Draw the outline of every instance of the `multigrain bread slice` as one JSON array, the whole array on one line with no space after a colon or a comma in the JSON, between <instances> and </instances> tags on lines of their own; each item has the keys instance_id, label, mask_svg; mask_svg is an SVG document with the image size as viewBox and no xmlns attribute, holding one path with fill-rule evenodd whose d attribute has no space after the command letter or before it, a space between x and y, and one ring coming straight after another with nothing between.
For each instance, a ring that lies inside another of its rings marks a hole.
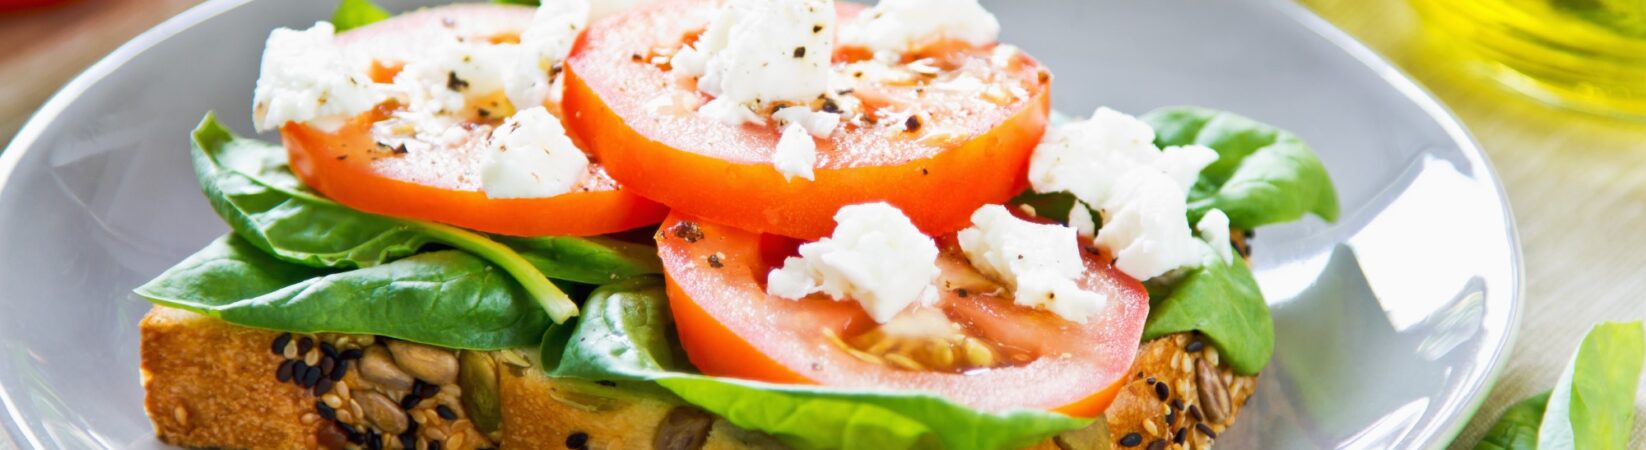
<instances>
[{"instance_id":1,"label":"multigrain bread slice","mask_svg":"<svg viewBox=\"0 0 1646 450\"><path fill-rule=\"evenodd\" d=\"M548 378L522 352L454 352L364 336L326 334L306 336L241 327L187 311L155 306L141 322L142 372L148 413L161 441L187 448L258 449L385 448L448 449L776 449L784 446L771 436L737 428L726 421L641 386ZM1255 384L1255 377L1235 375L1219 365L1216 351L1190 334L1176 334L1144 343L1127 381L1104 419L1088 429L1061 434L1030 448L1048 450L1209 448L1217 435L1231 425Z\"/></svg>"}]
</instances>

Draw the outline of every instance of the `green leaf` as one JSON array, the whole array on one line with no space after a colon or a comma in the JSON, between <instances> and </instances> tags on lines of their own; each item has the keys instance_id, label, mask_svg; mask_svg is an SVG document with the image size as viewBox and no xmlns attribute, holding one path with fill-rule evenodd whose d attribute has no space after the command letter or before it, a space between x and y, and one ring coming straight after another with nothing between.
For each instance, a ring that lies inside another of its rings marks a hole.
<instances>
[{"instance_id":1,"label":"green leaf","mask_svg":"<svg viewBox=\"0 0 1646 450\"><path fill-rule=\"evenodd\" d=\"M1538 429L1550 397L1549 391L1520 401L1506 409L1474 448L1476 450L1537 450Z\"/></svg>"},{"instance_id":2,"label":"green leaf","mask_svg":"<svg viewBox=\"0 0 1646 450\"><path fill-rule=\"evenodd\" d=\"M392 16L390 12L368 0L341 0L332 17L331 21L338 32L349 30L387 19Z\"/></svg>"},{"instance_id":3,"label":"green leaf","mask_svg":"<svg viewBox=\"0 0 1646 450\"><path fill-rule=\"evenodd\" d=\"M494 239L515 250L540 271L551 278L589 284L600 285L637 276L662 273L662 267L655 247L603 237L539 237L527 238L498 236Z\"/></svg>"},{"instance_id":4,"label":"green leaf","mask_svg":"<svg viewBox=\"0 0 1646 450\"><path fill-rule=\"evenodd\" d=\"M955 450L1021 448L1059 433L1087 426L1092 422L1043 411L1022 410L997 413L976 411L927 394L834 389L812 386L782 385L700 375L691 369L676 341L666 295L655 277L646 277L601 287L585 303L585 315L575 322L553 326L543 341L543 368L550 376L602 380L650 381L687 402L722 417L737 426L769 434L797 449L850 448L899 449L940 447Z\"/></svg>"},{"instance_id":5,"label":"green leaf","mask_svg":"<svg viewBox=\"0 0 1646 450\"><path fill-rule=\"evenodd\" d=\"M1195 223L1210 209L1220 209L1228 215L1234 228L1251 229L1264 225L1295 221L1309 212L1327 221L1336 221L1340 212L1336 193L1324 166L1313 151L1298 137L1288 132L1231 113L1196 107L1171 107L1154 110L1140 118L1156 130L1156 145L1164 147L1197 144L1211 148L1219 154L1219 159L1202 171L1200 179L1188 195L1190 222Z\"/></svg>"},{"instance_id":6,"label":"green leaf","mask_svg":"<svg viewBox=\"0 0 1646 450\"><path fill-rule=\"evenodd\" d=\"M1237 258L1227 263L1220 259L1207 249L1202 265L1188 273L1174 284L1150 293L1152 304L1143 335L1145 341L1180 332L1199 331L1219 350L1221 361L1240 374L1255 374L1265 366L1273 353L1275 338L1272 318L1255 280L1245 262Z\"/></svg>"},{"instance_id":7,"label":"green leaf","mask_svg":"<svg viewBox=\"0 0 1646 450\"><path fill-rule=\"evenodd\" d=\"M487 350L536 345L551 322L511 277L479 258L454 249L419 254L374 267L343 271L308 267L277 260L237 235L231 234L217 240L153 280L134 290L137 294L159 304L193 311L242 326L304 333L331 332L379 335L450 348Z\"/></svg>"},{"instance_id":8,"label":"green leaf","mask_svg":"<svg viewBox=\"0 0 1646 450\"><path fill-rule=\"evenodd\" d=\"M1596 325L1587 335L1551 394L1537 436L1539 450L1573 449L1592 450L1625 449L1627 445L1633 418L1636 389L1646 357L1646 337L1640 322L1616 323L1609 322Z\"/></svg>"},{"instance_id":9,"label":"green leaf","mask_svg":"<svg viewBox=\"0 0 1646 450\"><path fill-rule=\"evenodd\" d=\"M318 268L350 268L375 266L414 253L428 243L442 243L484 258L510 274L558 322L577 314L577 306L519 253L480 234L441 224L382 216L362 212L324 198L303 188L287 165L285 152L280 146L237 136L208 113L192 134L191 151L198 182L216 212L230 225L234 232L249 243L282 260Z\"/></svg>"}]
</instances>

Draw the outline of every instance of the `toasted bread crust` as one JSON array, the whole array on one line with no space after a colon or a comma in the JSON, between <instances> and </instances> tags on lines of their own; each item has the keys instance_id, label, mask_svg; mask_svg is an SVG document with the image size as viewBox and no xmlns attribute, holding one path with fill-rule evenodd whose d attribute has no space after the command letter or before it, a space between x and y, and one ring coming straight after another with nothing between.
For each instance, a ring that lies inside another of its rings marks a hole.
<instances>
[{"instance_id":1,"label":"toasted bread crust","mask_svg":"<svg viewBox=\"0 0 1646 450\"><path fill-rule=\"evenodd\" d=\"M146 394L145 406L160 440L175 445L192 448L271 449L317 449L315 424L303 425L301 417L312 408L312 396L296 385L278 382L273 376L281 357L271 352L269 344L279 333L237 326L204 316L171 308L154 307L141 322L141 366Z\"/></svg>"},{"instance_id":2,"label":"toasted bread crust","mask_svg":"<svg viewBox=\"0 0 1646 450\"><path fill-rule=\"evenodd\" d=\"M237 326L191 312L156 306L141 323L143 371L147 410L161 441L188 448L273 449L326 449L336 441L325 436L332 425L315 417L316 396L295 384L279 382L274 375L283 360L269 345L280 333ZM771 449L783 446L770 436L737 428L666 395L619 383L553 379L525 363L496 363L502 415L501 447L507 449L566 448L568 443L583 442L590 449ZM1075 450L1109 448L1145 448L1158 439L1171 445L1179 434L1199 448L1209 448L1214 439L1194 426L1202 422L1214 433L1221 433L1230 425L1255 385L1255 377L1233 375L1227 368L1213 369L1230 401L1223 421L1210 421L1204 411L1189 412L1190 407L1203 409L1195 364L1215 362L1215 351L1208 345L1189 345L1197 337L1185 332L1144 343L1127 382L1104 418L1090 429L1066 433L1033 446L1037 450ZM1168 388L1164 402L1157 394L1157 383ZM1137 443L1125 441L1132 432L1138 434Z\"/></svg>"}]
</instances>

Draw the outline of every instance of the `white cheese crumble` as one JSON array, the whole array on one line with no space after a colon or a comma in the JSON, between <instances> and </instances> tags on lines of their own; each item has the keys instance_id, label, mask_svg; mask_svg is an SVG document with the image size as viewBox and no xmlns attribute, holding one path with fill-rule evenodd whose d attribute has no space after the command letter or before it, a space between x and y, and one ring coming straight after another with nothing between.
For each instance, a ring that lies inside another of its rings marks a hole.
<instances>
[{"instance_id":1,"label":"white cheese crumble","mask_svg":"<svg viewBox=\"0 0 1646 450\"><path fill-rule=\"evenodd\" d=\"M1200 243L1190 232L1186 216L1185 191L1163 173L1155 170L1134 170L1126 173L1117 181L1114 193L1100 207L1103 212L1103 225L1094 240L1096 244L1113 252L1117 269L1139 280L1147 280L1181 267L1196 267L1201 261Z\"/></svg>"},{"instance_id":2,"label":"white cheese crumble","mask_svg":"<svg viewBox=\"0 0 1646 450\"><path fill-rule=\"evenodd\" d=\"M460 117L468 108L470 98L494 94L504 89L505 67L518 56L511 46L477 45L463 42L453 36L434 44L416 59L409 61L393 80L393 89L405 97L409 114L451 118ZM525 105L524 109L536 105Z\"/></svg>"},{"instance_id":3,"label":"white cheese crumble","mask_svg":"<svg viewBox=\"0 0 1646 450\"><path fill-rule=\"evenodd\" d=\"M699 90L716 98L705 107L704 113L724 122L737 119L749 122L754 110L762 110L774 102L808 102L825 94L829 88L830 68L834 42L835 10L832 0L727 0L717 11L706 30L694 46L683 49L674 56L672 62L675 71L681 76L700 76L697 85ZM728 112L733 106L750 110L748 115Z\"/></svg>"},{"instance_id":4,"label":"white cheese crumble","mask_svg":"<svg viewBox=\"0 0 1646 450\"><path fill-rule=\"evenodd\" d=\"M804 106L792 106L780 109L773 114L773 118L778 121L779 125L796 124L800 125L813 136L820 138L827 138L840 123L841 119L840 114L814 111Z\"/></svg>"},{"instance_id":5,"label":"white cheese crumble","mask_svg":"<svg viewBox=\"0 0 1646 450\"><path fill-rule=\"evenodd\" d=\"M1097 225L1089 207L1081 202L1074 202L1068 215L1068 223L1070 227L1076 230L1078 235L1089 238L1095 236L1097 229Z\"/></svg>"},{"instance_id":6,"label":"white cheese crumble","mask_svg":"<svg viewBox=\"0 0 1646 450\"><path fill-rule=\"evenodd\" d=\"M482 188L488 198L539 198L556 196L570 191L582 182L587 173L589 161L586 155L572 143L558 120L542 107L538 106L518 112L493 130L486 155L480 171Z\"/></svg>"},{"instance_id":7,"label":"white cheese crumble","mask_svg":"<svg viewBox=\"0 0 1646 450\"><path fill-rule=\"evenodd\" d=\"M782 132L771 159L773 165L786 181L791 181L795 176L809 180L815 180L813 170L817 157L816 144L803 126L798 123L792 123Z\"/></svg>"},{"instance_id":8,"label":"white cheese crumble","mask_svg":"<svg viewBox=\"0 0 1646 450\"><path fill-rule=\"evenodd\" d=\"M528 28L521 34L519 44L508 46L516 54L508 60L502 80L507 97L516 109L526 109L541 105L547 100L558 102L560 90L555 83L558 79L551 79L548 74L552 67L565 59L574 43L577 36L591 18L590 3L586 0L556 0L547 2L538 7ZM636 3L632 0L623 2L609 1L598 1L597 5L607 5L611 3Z\"/></svg>"},{"instance_id":9,"label":"white cheese crumble","mask_svg":"<svg viewBox=\"0 0 1646 450\"><path fill-rule=\"evenodd\" d=\"M1049 129L1031 158L1028 177L1036 192L1067 192L1103 213L1103 228L1097 232L1096 243L1116 253L1118 268L1134 278L1146 280L1176 268L1197 265L1199 261L1186 219L1186 195L1201 170L1218 158L1214 150L1198 145L1169 148L1163 151L1154 146L1155 133L1147 124L1131 116L1106 108L1100 108L1088 119Z\"/></svg>"},{"instance_id":10,"label":"white cheese crumble","mask_svg":"<svg viewBox=\"0 0 1646 450\"><path fill-rule=\"evenodd\" d=\"M885 53L901 54L916 50L920 45L943 39L959 40L977 46L994 43L1001 27L994 15L986 10L975 0L881 0L878 4L858 15L856 19L844 26L840 39L845 43L865 47L878 54Z\"/></svg>"},{"instance_id":11,"label":"white cheese crumble","mask_svg":"<svg viewBox=\"0 0 1646 450\"><path fill-rule=\"evenodd\" d=\"M334 131L348 118L369 110L386 98L374 89L368 75L369 61L348 55L332 41L336 30L329 22L318 22L311 27L301 31L284 28L274 29L267 38L254 94L253 121L258 131L276 129L290 122L308 123L326 131Z\"/></svg>"},{"instance_id":12,"label":"white cheese crumble","mask_svg":"<svg viewBox=\"0 0 1646 450\"><path fill-rule=\"evenodd\" d=\"M1086 272L1075 230L1062 226L1029 222L1015 217L1002 205L985 205L972 214L972 226L959 232L958 239L963 252L978 270L1013 290L1015 303L1023 306L1043 308L1073 322L1085 323L1088 317L1101 311L1108 299L1101 294L1082 289L1076 281Z\"/></svg>"},{"instance_id":13,"label":"white cheese crumble","mask_svg":"<svg viewBox=\"0 0 1646 450\"><path fill-rule=\"evenodd\" d=\"M915 304L931 305L939 298L935 281L939 273L936 263L938 249L934 241L925 235L897 208L883 202L843 206L834 217L837 225L831 236L799 247L800 256L787 258L782 268L772 271L768 276L767 292L774 296L796 300L821 291L837 301L856 300L878 323L886 323L900 312Z\"/></svg>"},{"instance_id":14,"label":"white cheese crumble","mask_svg":"<svg viewBox=\"0 0 1646 450\"><path fill-rule=\"evenodd\" d=\"M1230 239L1230 219L1224 212L1218 209L1210 209L1195 226L1201 238L1209 244L1215 256L1225 263L1233 262L1233 252Z\"/></svg>"},{"instance_id":15,"label":"white cheese crumble","mask_svg":"<svg viewBox=\"0 0 1646 450\"><path fill-rule=\"evenodd\" d=\"M642 6L647 4L656 2L658 0L594 0L589 15L589 22L591 23L612 15ZM549 0L552 2L565 0Z\"/></svg>"}]
</instances>

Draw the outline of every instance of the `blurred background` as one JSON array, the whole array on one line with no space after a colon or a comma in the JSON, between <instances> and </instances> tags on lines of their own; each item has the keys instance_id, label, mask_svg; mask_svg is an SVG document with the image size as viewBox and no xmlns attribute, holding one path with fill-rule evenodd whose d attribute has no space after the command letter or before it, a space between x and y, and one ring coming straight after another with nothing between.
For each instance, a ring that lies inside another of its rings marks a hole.
<instances>
[{"instance_id":1,"label":"blurred background","mask_svg":"<svg viewBox=\"0 0 1646 450\"><path fill-rule=\"evenodd\" d=\"M1503 377L1453 448L1469 448L1508 404L1552 386L1589 325L1601 320L1636 320L1646 317L1646 0L1301 0L1321 17L1360 39L1428 89L1460 117L1487 152L1508 190L1522 242L1526 269L1526 307L1520 334ZM0 142L8 142L39 105L74 75L134 35L195 4L198 0L0 0L0 77ZM1633 443L1646 442L1638 420Z\"/></svg>"}]
</instances>

